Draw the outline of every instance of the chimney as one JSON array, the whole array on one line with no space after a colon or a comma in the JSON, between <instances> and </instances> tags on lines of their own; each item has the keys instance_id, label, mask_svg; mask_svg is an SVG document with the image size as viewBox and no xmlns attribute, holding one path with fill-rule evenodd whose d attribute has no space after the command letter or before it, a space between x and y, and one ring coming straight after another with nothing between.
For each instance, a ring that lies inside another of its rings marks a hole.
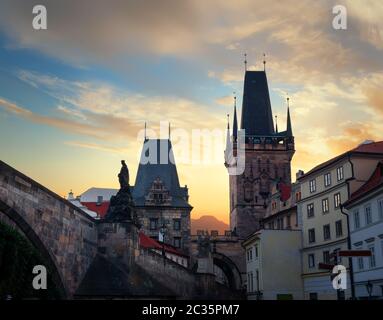
<instances>
[{"instance_id":1,"label":"chimney","mask_svg":"<svg viewBox=\"0 0 383 320\"><path fill-rule=\"evenodd\" d=\"M75 199L74 196L74 195L71 189L69 193L68 192L67 200L70 200L68 201L73 200Z\"/></svg>"},{"instance_id":2,"label":"chimney","mask_svg":"<svg viewBox=\"0 0 383 320\"><path fill-rule=\"evenodd\" d=\"M302 170L298 170L296 174L296 180L297 180L304 175L304 171Z\"/></svg>"}]
</instances>

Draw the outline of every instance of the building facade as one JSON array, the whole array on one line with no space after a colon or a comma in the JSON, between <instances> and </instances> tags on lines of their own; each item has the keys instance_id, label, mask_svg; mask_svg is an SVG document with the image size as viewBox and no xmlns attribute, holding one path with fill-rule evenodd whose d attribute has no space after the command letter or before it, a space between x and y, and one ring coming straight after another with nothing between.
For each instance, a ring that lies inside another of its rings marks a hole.
<instances>
[{"instance_id":1,"label":"building facade","mask_svg":"<svg viewBox=\"0 0 383 320\"><path fill-rule=\"evenodd\" d=\"M301 195L300 184L297 182L290 185L279 183L274 186L270 200L269 205L267 208L265 217L262 221L263 228L268 229L301 229L301 222L299 219L297 208L297 203L300 199Z\"/></svg>"},{"instance_id":2,"label":"building facade","mask_svg":"<svg viewBox=\"0 0 383 320\"><path fill-rule=\"evenodd\" d=\"M304 293L306 299L338 299L337 291L333 289L329 271L317 268L319 263L332 264L331 255L336 250L348 250L347 216L342 214L341 207L350 197L369 177L379 161L383 158L383 142L367 142L330 160L319 165L300 177L299 181L301 186L301 199L298 203L298 212L301 212L302 218L303 245L302 253ZM349 269L349 258L341 258L337 263L343 265ZM351 293L349 288L344 292L345 298L349 298Z\"/></svg>"},{"instance_id":3,"label":"building facade","mask_svg":"<svg viewBox=\"0 0 383 320\"><path fill-rule=\"evenodd\" d=\"M244 148L245 156L245 171L239 175L229 175L230 199L230 228L239 238L243 239L260 227L260 220L264 218L271 193L273 183L282 182L291 184L291 168L290 163L295 151L289 110L287 110L287 126L285 131L281 132L274 126L267 79L265 71L246 71L244 82L243 100L240 127L241 133L245 134ZM225 164L227 168L234 165L228 151L232 147L232 154L234 158L242 147L238 142L239 133L238 129L236 108L235 104L232 136L228 137Z\"/></svg>"},{"instance_id":4,"label":"building facade","mask_svg":"<svg viewBox=\"0 0 383 320\"><path fill-rule=\"evenodd\" d=\"M180 249L185 253L189 253L190 247L190 215L192 207L189 203L188 186L181 187L180 185L171 142L169 139L145 139L142 151L136 179L132 193L138 216L142 224L142 229L146 235L169 244Z\"/></svg>"},{"instance_id":5,"label":"building facade","mask_svg":"<svg viewBox=\"0 0 383 320\"><path fill-rule=\"evenodd\" d=\"M178 175L171 143L170 139L149 139L145 138L138 168L135 184L130 186L130 190L133 198L138 217L142 225L141 230L147 235L156 240L162 241L181 250L187 255L190 250L190 215L192 207L189 203L188 186L181 187L179 181ZM79 197L79 201L90 210L96 212L101 219L104 217L108 209L111 197L117 193L118 189L98 188L90 188Z\"/></svg>"},{"instance_id":6,"label":"building facade","mask_svg":"<svg viewBox=\"0 0 383 320\"><path fill-rule=\"evenodd\" d=\"M350 200L345 205L349 216L350 230L350 241L353 250L371 250L371 257L353 257L353 267L355 294L356 298L361 299L383 299L383 162L379 162L374 172L364 185L352 194Z\"/></svg>"},{"instance_id":7,"label":"building facade","mask_svg":"<svg viewBox=\"0 0 383 320\"><path fill-rule=\"evenodd\" d=\"M290 300L295 299L299 300L303 299L303 292L301 275L301 257L300 253L301 245L301 234L300 230L280 230L262 229L257 231L242 242L245 249L246 255L247 285L247 298L250 300L258 300L262 299L269 300Z\"/></svg>"}]
</instances>

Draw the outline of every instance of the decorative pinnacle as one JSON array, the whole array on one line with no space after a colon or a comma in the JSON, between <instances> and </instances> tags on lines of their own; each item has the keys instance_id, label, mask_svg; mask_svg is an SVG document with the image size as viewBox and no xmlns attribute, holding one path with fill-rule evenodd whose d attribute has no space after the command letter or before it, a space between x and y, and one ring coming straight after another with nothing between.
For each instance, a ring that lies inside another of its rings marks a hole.
<instances>
[{"instance_id":1,"label":"decorative pinnacle","mask_svg":"<svg viewBox=\"0 0 383 320\"><path fill-rule=\"evenodd\" d=\"M264 72L266 69L266 56L264 52L263 54L263 58L264 58L263 62L264 66Z\"/></svg>"},{"instance_id":2,"label":"decorative pinnacle","mask_svg":"<svg viewBox=\"0 0 383 320\"><path fill-rule=\"evenodd\" d=\"M244 59L245 71L247 71L247 53L244 54Z\"/></svg>"}]
</instances>

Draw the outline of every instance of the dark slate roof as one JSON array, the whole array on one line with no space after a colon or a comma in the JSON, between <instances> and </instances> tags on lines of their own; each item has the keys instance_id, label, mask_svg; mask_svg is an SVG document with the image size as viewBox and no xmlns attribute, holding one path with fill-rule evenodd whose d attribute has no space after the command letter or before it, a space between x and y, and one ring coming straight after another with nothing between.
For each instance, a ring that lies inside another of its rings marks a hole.
<instances>
[{"instance_id":1,"label":"dark slate roof","mask_svg":"<svg viewBox=\"0 0 383 320\"><path fill-rule=\"evenodd\" d=\"M140 297L147 298L152 297L174 298L177 294L162 285L142 268L135 264L128 270L125 268L114 263L100 255L96 255L75 294L75 298L104 297L115 297L136 298Z\"/></svg>"},{"instance_id":2,"label":"dark slate roof","mask_svg":"<svg viewBox=\"0 0 383 320\"><path fill-rule=\"evenodd\" d=\"M180 187L178 175L173 153L171 141L168 139L146 139L143 146L135 183L132 194L136 205L142 207L145 203L145 198L154 180L159 177L170 192L172 199L171 206L180 207L185 207L192 208L185 199L187 195L187 187Z\"/></svg>"},{"instance_id":3,"label":"dark slate roof","mask_svg":"<svg viewBox=\"0 0 383 320\"><path fill-rule=\"evenodd\" d=\"M245 76L243 98L241 121L241 129L246 129L246 136L252 136L256 135L261 136L270 136L274 134L274 130L272 113L269 92L266 74L264 71L246 71Z\"/></svg>"}]
</instances>

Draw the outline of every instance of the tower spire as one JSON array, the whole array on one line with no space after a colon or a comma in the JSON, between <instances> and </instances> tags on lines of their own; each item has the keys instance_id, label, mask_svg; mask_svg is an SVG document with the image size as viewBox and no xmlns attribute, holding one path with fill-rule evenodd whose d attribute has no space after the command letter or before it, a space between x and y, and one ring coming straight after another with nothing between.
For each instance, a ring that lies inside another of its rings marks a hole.
<instances>
[{"instance_id":1,"label":"tower spire","mask_svg":"<svg viewBox=\"0 0 383 320\"><path fill-rule=\"evenodd\" d=\"M168 130L168 140L170 140L171 136L171 126L169 121Z\"/></svg>"},{"instance_id":2,"label":"tower spire","mask_svg":"<svg viewBox=\"0 0 383 320\"><path fill-rule=\"evenodd\" d=\"M263 55L263 59L264 57L263 61L264 69L264 73L266 70L266 56L264 52Z\"/></svg>"},{"instance_id":3,"label":"tower spire","mask_svg":"<svg viewBox=\"0 0 383 320\"><path fill-rule=\"evenodd\" d=\"M236 98L236 94L234 91L233 95L234 93L234 107L233 124L233 130L232 137L233 135L233 140L236 141L237 137L238 126L237 121L236 105L236 101L237 97Z\"/></svg>"},{"instance_id":4,"label":"tower spire","mask_svg":"<svg viewBox=\"0 0 383 320\"><path fill-rule=\"evenodd\" d=\"M287 98L287 127L286 132L287 136L293 136L292 132L292 128L290 115L289 106L289 102L290 98L288 96Z\"/></svg>"},{"instance_id":5,"label":"tower spire","mask_svg":"<svg viewBox=\"0 0 383 320\"><path fill-rule=\"evenodd\" d=\"M227 114L227 130L231 129L229 127L229 114Z\"/></svg>"},{"instance_id":6,"label":"tower spire","mask_svg":"<svg viewBox=\"0 0 383 320\"><path fill-rule=\"evenodd\" d=\"M244 53L244 59L245 71L247 71L247 53Z\"/></svg>"},{"instance_id":7,"label":"tower spire","mask_svg":"<svg viewBox=\"0 0 383 320\"><path fill-rule=\"evenodd\" d=\"M147 139L146 131L147 127L147 124L145 120L144 129L144 141L148 140Z\"/></svg>"}]
</instances>

